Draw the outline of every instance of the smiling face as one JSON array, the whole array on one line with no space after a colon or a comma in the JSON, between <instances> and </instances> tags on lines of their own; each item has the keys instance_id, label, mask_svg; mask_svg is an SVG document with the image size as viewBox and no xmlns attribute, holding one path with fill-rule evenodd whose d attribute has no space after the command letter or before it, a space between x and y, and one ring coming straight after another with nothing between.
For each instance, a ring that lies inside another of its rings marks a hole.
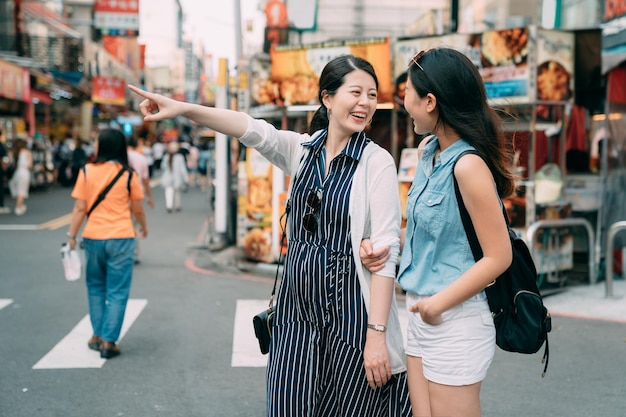
<instances>
[{"instance_id":1,"label":"smiling face","mask_svg":"<svg viewBox=\"0 0 626 417\"><path fill-rule=\"evenodd\" d=\"M355 132L363 131L367 125L371 120L376 109L377 101L377 89L375 80L371 75L362 70L354 70L344 76L344 82L334 95L325 94L323 97L324 104L330 112L329 123L329 130L339 130L343 136L350 136Z\"/></svg>"},{"instance_id":2,"label":"smiling face","mask_svg":"<svg viewBox=\"0 0 626 417\"><path fill-rule=\"evenodd\" d=\"M404 103L405 108L413 120L415 133L422 135L433 131L436 123L436 99L432 93L428 93L425 97L420 97L417 91L412 84L409 76L406 85Z\"/></svg>"}]
</instances>

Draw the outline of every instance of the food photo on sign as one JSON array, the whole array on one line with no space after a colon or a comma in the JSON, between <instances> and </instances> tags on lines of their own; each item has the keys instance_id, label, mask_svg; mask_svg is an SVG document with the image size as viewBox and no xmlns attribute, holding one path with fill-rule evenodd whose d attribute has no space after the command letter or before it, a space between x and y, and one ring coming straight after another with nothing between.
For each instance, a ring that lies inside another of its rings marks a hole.
<instances>
[{"instance_id":1,"label":"food photo on sign","mask_svg":"<svg viewBox=\"0 0 626 417\"><path fill-rule=\"evenodd\" d=\"M480 48L481 64L479 71L483 79L488 97L494 101L504 100L508 103L526 103L534 100L534 95L530 88L531 72L529 64L529 56L532 52L528 28L514 28L512 29L488 31L474 36L473 44Z\"/></svg>"},{"instance_id":2,"label":"food photo on sign","mask_svg":"<svg viewBox=\"0 0 626 417\"><path fill-rule=\"evenodd\" d=\"M340 55L351 54L369 61L375 69L379 82L379 102L386 102L391 100L392 96L391 75L390 42L389 38L373 38L369 39L346 40L306 45L279 45L272 48L270 52L270 61L257 59L251 63L251 94L254 104L260 105L269 104L285 106L308 104L318 104L318 80L324 66L331 60Z\"/></svg>"},{"instance_id":3,"label":"food photo on sign","mask_svg":"<svg viewBox=\"0 0 626 417\"><path fill-rule=\"evenodd\" d=\"M537 39L537 99L547 101L566 101L573 97L573 85L574 55L575 41L573 33L550 30L538 30Z\"/></svg>"}]
</instances>

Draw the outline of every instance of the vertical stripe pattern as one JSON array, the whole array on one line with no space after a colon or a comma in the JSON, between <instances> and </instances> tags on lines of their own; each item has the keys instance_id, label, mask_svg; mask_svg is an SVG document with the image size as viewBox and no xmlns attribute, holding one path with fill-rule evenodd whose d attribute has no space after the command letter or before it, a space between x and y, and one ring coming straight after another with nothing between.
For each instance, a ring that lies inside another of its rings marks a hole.
<instances>
[{"instance_id":1,"label":"vertical stripe pattern","mask_svg":"<svg viewBox=\"0 0 626 417\"><path fill-rule=\"evenodd\" d=\"M291 231L284 271L277 298L276 315L268 363L268 417L304 416L360 416L411 416L405 373L399 374L383 387L373 390L368 386L364 369L363 356L366 334L367 314L352 254L350 234L349 200L353 176L364 148L370 142L363 133L355 134L341 154L331 161L328 174L324 176L325 157L325 135L310 143L311 151L304 158L302 168L294 183L289 218ZM307 205L306 199L312 189L322 189L321 206L316 210ZM302 224L303 217L312 212L316 215L317 227L313 233L306 231Z\"/></svg>"}]
</instances>

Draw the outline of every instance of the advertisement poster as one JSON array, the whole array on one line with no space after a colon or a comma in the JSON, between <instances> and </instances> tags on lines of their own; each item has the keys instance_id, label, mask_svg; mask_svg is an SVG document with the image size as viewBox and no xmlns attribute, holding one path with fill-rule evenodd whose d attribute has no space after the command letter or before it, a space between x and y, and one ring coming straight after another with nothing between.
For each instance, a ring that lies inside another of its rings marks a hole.
<instances>
[{"instance_id":1,"label":"advertisement poster","mask_svg":"<svg viewBox=\"0 0 626 417\"><path fill-rule=\"evenodd\" d=\"M272 251L272 165L256 150L249 147L246 151L246 161L241 163L239 173L239 195L238 206L239 214L238 229L241 234L240 240L245 257L249 259L264 262L272 262L274 257Z\"/></svg>"},{"instance_id":2,"label":"advertisement poster","mask_svg":"<svg viewBox=\"0 0 626 417\"><path fill-rule=\"evenodd\" d=\"M543 30L539 29L537 33L537 45L536 49L537 59L537 99L547 101L566 101L573 97L574 73L574 59L575 41L573 33L558 31Z\"/></svg>"},{"instance_id":3,"label":"advertisement poster","mask_svg":"<svg viewBox=\"0 0 626 417\"><path fill-rule=\"evenodd\" d=\"M400 75L408 66L413 56L423 50L439 47L448 47L459 51L466 55L478 68L485 85L487 96L493 104L507 104L526 103L535 100L535 91L531 88L532 66L528 59L532 56L532 45L528 28L515 28L513 29L488 31L480 34L456 34L398 41L394 46L394 77Z\"/></svg>"},{"instance_id":4,"label":"advertisement poster","mask_svg":"<svg viewBox=\"0 0 626 417\"><path fill-rule=\"evenodd\" d=\"M126 83L124 79L111 77L103 77L93 76L92 100L94 103L98 103L123 106L126 102Z\"/></svg>"},{"instance_id":5,"label":"advertisement poster","mask_svg":"<svg viewBox=\"0 0 626 417\"><path fill-rule=\"evenodd\" d=\"M26 102L30 101L30 75L29 71L13 64L0 60L0 96L7 98Z\"/></svg>"},{"instance_id":6,"label":"advertisement poster","mask_svg":"<svg viewBox=\"0 0 626 417\"><path fill-rule=\"evenodd\" d=\"M403 225L407 218L406 209L408 193L414 178L419 158L418 148L406 148L402 150L399 165L398 172L399 190L402 214Z\"/></svg>"},{"instance_id":7,"label":"advertisement poster","mask_svg":"<svg viewBox=\"0 0 626 417\"><path fill-rule=\"evenodd\" d=\"M604 49L607 49L625 45L626 43L626 0L603 0L604 6L602 33L602 45Z\"/></svg>"},{"instance_id":8,"label":"advertisement poster","mask_svg":"<svg viewBox=\"0 0 626 417\"><path fill-rule=\"evenodd\" d=\"M298 104L317 104L318 81L322 70L329 61L341 55L350 54L363 58L369 61L375 69L379 83L379 102L387 102L391 100L392 86L391 77L390 42L389 38L374 38L372 39L348 40L307 45L290 46L284 45L273 47L270 53L271 62L264 65L257 63L252 75L251 95L256 104L271 104L288 106Z\"/></svg>"},{"instance_id":9,"label":"advertisement poster","mask_svg":"<svg viewBox=\"0 0 626 417\"><path fill-rule=\"evenodd\" d=\"M138 36L139 26L139 0L96 0L94 7L94 27L101 32L102 35L123 36Z\"/></svg>"}]
</instances>

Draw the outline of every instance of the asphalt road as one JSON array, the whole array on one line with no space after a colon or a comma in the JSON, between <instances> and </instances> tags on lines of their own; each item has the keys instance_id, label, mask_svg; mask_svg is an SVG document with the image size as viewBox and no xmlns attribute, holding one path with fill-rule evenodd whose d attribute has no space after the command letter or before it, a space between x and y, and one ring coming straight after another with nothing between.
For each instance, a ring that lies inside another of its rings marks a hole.
<instances>
[{"instance_id":1,"label":"asphalt road","mask_svg":"<svg viewBox=\"0 0 626 417\"><path fill-rule=\"evenodd\" d=\"M265 358L258 353L250 322L253 310L265 304L271 288L273 272L258 268L242 271L233 248L216 253L192 248L202 241L207 222L208 204L204 194L194 189L183 195L183 212L168 214L164 209L162 189L154 188L156 208L148 211L150 234L141 244L141 263L135 269L126 329L119 344L123 355L110 360L102 360L85 346L89 333L84 278L70 283L63 278L59 250L67 229L67 218L73 203L66 187L31 193L26 216L0 215L0 417L153 417L240 416L261 417L265 415ZM550 340L550 362L547 376L541 379L541 354L523 355L498 351L482 390L483 416L488 417L564 416L571 417L626 417L626 317L621 321L555 316Z\"/></svg>"}]
</instances>

